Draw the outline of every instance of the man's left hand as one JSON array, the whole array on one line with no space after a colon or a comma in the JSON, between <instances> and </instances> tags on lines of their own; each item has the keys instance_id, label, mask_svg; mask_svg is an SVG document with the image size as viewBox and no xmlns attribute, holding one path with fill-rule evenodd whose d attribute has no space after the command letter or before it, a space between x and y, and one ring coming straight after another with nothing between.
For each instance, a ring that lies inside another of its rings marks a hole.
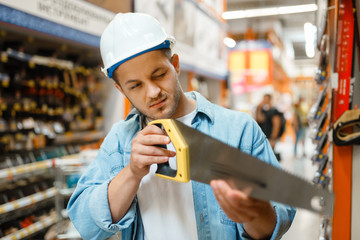
<instances>
[{"instance_id":1,"label":"man's left hand","mask_svg":"<svg viewBox=\"0 0 360 240\"><path fill-rule=\"evenodd\" d=\"M274 209L269 202L256 199L249 196L251 189L246 189L243 191L236 189L234 184L230 181L218 180L212 180L210 184L214 192L216 198L220 206L228 217L235 222L242 223L245 230L252 238L257 239L265 238L271 236L276 224L276 214Z\"/></svg>"}]
</instances>

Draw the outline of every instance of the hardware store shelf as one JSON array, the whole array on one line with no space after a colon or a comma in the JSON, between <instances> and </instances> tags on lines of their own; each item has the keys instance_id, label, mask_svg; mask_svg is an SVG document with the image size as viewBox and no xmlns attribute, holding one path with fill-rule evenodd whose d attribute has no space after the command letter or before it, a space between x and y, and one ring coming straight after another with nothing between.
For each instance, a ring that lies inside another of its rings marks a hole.
<instances>
[{"instance_id":1,"label":"hardware store shelf","mask_svg":"<svg viewBox=\"0 0 360 240\"><path fill-rule=\"evenodd\" d=\"M23 239L48 227L56 223L57 221L57 217L55 216L49 216L27 227L8 235L2 238L0 238L0 240L16 240Z\"/></svg>"},{"instance_id":2,"label":"hardware store shelf","mask_svg":"<svg viewBox=\"0 0 360 240\"><path fill-rule=\"evenodd\" d=\"M52 187L44 191L30 195L14 201L0 205L0 214L8 213L15 210L20 209L24 207L29 206L36 203L56 196L57 192L56 188Z\"/></svg>"}]
</instances>

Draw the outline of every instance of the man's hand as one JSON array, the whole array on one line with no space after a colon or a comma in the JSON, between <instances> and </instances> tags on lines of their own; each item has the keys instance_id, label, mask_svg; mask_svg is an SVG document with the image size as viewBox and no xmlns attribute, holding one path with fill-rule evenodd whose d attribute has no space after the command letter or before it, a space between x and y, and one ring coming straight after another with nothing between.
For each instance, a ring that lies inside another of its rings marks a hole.
<instances>
[{"instance_id":1,"label":"man's hand","mask_svg":"<svg viewBox=\"0 0 360 240\"><path fill-rule=\"evenodd\" d=\"M242 223L246 232L254 239L263 239L271 236L276 224L276 215L275 211L269 202L259 200L249 197L249 189L243 191L237 190L232 182L227 182L223 180L212 180L210 184L214 192L216 198L220 206L229 218L238 223Z\"/></svg>"},{"instance_id":2,"label":"man's hand","mask_svg":"<svg viewBox=\"0 0 360 240\"><path fill-rule=\"evenodd\" d=\"M133 174L140 179L148 173L151 165L155 163L163 163L168 161L169 157L173 157L177 154L175 152L155 146L156 145L166 145L170 143L170 139L160 128L155 125L150 125L146 127L141 131L137 135L132 141L132 145L130 161L130 169Z\"/></svg>"},{"instance_id":3,"label":"man's hand","mask_svg":"<svg viewBox=\"0 0 360 240\"><path fill-rule=\"evenodd\" d=\"M151 125L146 127L136 135L132 142L132 147L129 166L128 165L113 178L108 187L108 199L113 222L116 223L126 214L135 196L142 178L149 172L150 166L155 163L163 163L169 160L169 157L175 156L176 153L153 145L165 145L170 143L169 137L158 127L154 125Z\"/></svg>"}]
</instances>

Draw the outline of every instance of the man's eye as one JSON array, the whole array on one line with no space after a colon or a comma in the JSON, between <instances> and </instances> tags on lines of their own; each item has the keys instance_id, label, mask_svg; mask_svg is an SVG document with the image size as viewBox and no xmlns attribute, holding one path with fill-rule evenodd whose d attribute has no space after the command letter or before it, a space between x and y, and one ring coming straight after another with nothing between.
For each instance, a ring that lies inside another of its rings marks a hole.
<instances>
[{"instance_id":1,"label":"man's eye","mask_svg":"<svg viewBox=\"0 0 360 240\"><path fill-rule=\"evenodd\" d=\"M130 89L134 89L140 86L142 84L138 83L136 84L135 84L131 86L130 85Z\"/></svg>"},{"instance_id":2,"label":"man's eye","mask_svg":"<svg viewBox=\"0 0 360 240\"><path fill-rule=\"evenodd\" d=\"M152 76L155 78L160 78L166 75L166 72L162 73L158 75Z\"/></svg>"}]
</instances>

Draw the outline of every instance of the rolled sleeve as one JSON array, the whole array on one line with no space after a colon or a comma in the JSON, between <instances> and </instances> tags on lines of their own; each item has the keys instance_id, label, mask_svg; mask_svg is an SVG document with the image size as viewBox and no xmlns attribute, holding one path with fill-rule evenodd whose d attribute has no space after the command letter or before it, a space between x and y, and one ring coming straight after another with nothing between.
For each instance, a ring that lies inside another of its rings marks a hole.
<instances>
[{"instance_id":1,"label":"rolled sleeve","mask_svg":"<svg viewBox=\"0 0 360 240\"><path fill-rule=\"evenodd\" d=\"M270 239L273 240L281 239L281 238L285 232L289 229L294 218L296 211L294 207L286 206L288 205L272 202L272 204L275 210L277 219L276 221L276 225L272 235Z\"/></svg>"},{"instance_id":2,"label":"rolled sleeve","mask_svg":"<svg viewBox=\"0 0 360 240\"><path fill-rule=\"evenodd\" d=\"M276 213L276 224L272 234L270 238L270 240L280 240L283 235L288 230L291 225L292 222L295 215L295 208L282 204L272 202L273 207ZM239 230L240 239L245 240L252 240L253 238L248 235L244 228L242 224L237 224L238 232Z\"/></svg>"},{"instance_id":3,"label":"rolled sleeve","mask_svg":"<svg viewBox=\"0 0 360 240\"><path fill-rule=\"evenodd\" d=\"M89 201L89 205L94 207L90 208L90 215L94 220L97 226L105 231L115 233L123 230L129 227L134 222L136 211L136 200L134 200L131 206L125 216L117 223L113 223L112 220L109 203L108 202L108 186L111 181L108 181L99 186L92 192L91 197Z\"/></svg>"},{"instance_id":4,"label":"rolled sleeve","mask_svg":"<svg viewBox=\"0 0 360 240\"><path fill-rule=\"evenodd\" d=\"M71 220L74 225L79 232L83 239L106 239L120 231L123 232L131 232L133 228L133 224L136 220L136 214L137 208L135 199L125 216L118 223L113 223L108 199L108 188L109 184L115 175L122 169L123 165L122 161L123 157L117 150L117 149L114 145L110 151L103 146L115 142L112 138L103 143L96 158L94 160L87 168L79 180L76 188L69 200L67 208L68 213Z\"/></svg>"}]
</instances>

